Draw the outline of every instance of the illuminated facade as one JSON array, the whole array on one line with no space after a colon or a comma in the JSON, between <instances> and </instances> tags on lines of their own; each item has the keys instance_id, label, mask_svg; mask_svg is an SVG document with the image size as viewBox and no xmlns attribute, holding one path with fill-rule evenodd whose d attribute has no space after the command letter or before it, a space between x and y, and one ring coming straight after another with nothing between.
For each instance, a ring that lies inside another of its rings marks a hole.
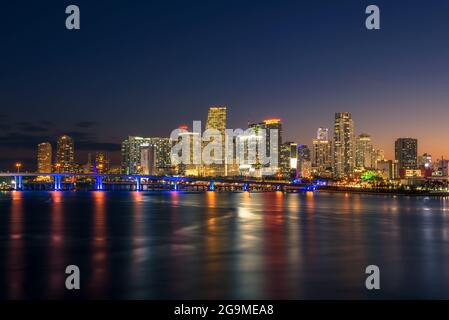
<instances>
[{"instance_id":1,"label":"illuminated facade","mask_svg":"<svg viewBox=\"0 0 449 320\"><path fill-rule=\"evenodd\" d=\"M356 140L356 146L355 167L365 169L375 168L375 163L374 165L375 157L373 146L370 135L366 134L360 134Z\"/></svg>"},{"instance_id":2,"label":"illuminated facade","mask_svg":"<svg viewBox=\"0 0 449 320\"><path fill-rule=\"evenodd\" d=\"M96 152L95 155L95 161L93 166L95 174L96 173L100 173L101 174L110 172L109 171L110 162L106 153L104 152Z\"/></svg>"},{"instance_id":3,"label":"illuminated facade","mask_svg":"<svg viewBox=\"0 0 449 320\"><path fill-rule=\"evenodd\" d=\"M273 175L279 172L280 164L281 161L280 156L280 150L282 143L282 124L281 119L274 118L272 119L267 119L260 123L249 124L248 128L252 128L257 136L265 137L265 154L263 154L263 150L257 150L257 157L260 159L265 158L269 158L275 161L260 167L261 173L263 175ZM262 163L265 161L261 160L259 161Z\"/></svg>"},{"instance_id":4,"label":"illuminated facade","mask_svg":"<svg viewBox=\"0 0 449 320\"><path fill-rule=\"evenodd\" d=\"M216 129L220 132L222 141L221 142L222 148L221 155L212 154L214 164L203 165L203 174L206 176L228 176L228 165L227 160L225 156L225 136L226 126L227 112L227 108L222 106L209 107L207 120L206 125L206 130L212 129ZM205 141L205 145L207 144Z\"/></svg>"},{"instance_id":5,"label":"illuminated facade","mask_svg":"<svg viewBox=\"0 0 449 320\"><path fill-rule=\"evenodd\" d=\"M57 141L56 160L56 172L62 172L71 173L75 171L74 154L74 143L72 138L66 135L62 135L64 136L59 137Z\"/></svg>"},{"instance_id":6,"label":"illuminated facade","mask_svg":"<svg viewBox=\"0 0 449 320\"><path fill-rule=\"evenodd\" d=\"M52 148L50 143L49 142L46 142L38 144L37 161L37 172L40 173L51 173L52 171Z\"/></svg>"},{"instance_id":7,"label":"illuminated facade","mask_svg":"<svg viewBox=\"0 0 449 320\"><path fill-rule=\"evenodd\" d=\"M316 139L313 139L312 146L312 152L311 157L312 165L312 172L314 175L326 177L330 176L332 173L332 144L330 140L329 142L328 129L326 128L318 128L317 135Z\"/></svg>"},{"instance_id":8,"label":"illuminated facade","mask_svg":"<svg viewBox=\"0 0 449 320\"><path fill-rule=\"evenodd\" d=\"M288 179L293 179L297 177L298 155L298 144L291 142L286 142L281 145L280 151L280 171L283 178Z\"/></svg>"},{"instance_id":9,"label":"illuminated facade","mask_svg":"<svg viewBox=\"0 0 449 320\"><path fill-rule=\"evenodd\" d=\"M143 174L150 171L149 162L145 161L150 158L149 154L143 157L145 168L142 164L142 150L155 153L151 157L153 157L155 165L155 169L151 168L153 173L159 175L163 175L170 172L172 167L171 164L171 158L170 154L171 150L170 138L154 137L145 138L143 137L130 136L122 142L121 152L122 158L122 163L121 167L122 173L131 174ZM148 151L150 149L153 151Z\"/></svg>"},{"instance_id":10,"label":"illuminated facade","mask_svg":"<svg viewBox=\"0 0 449 320\"><path fill-rule=\"evenodd\" d=\"M417 158L418 143L417 139L411 138L400 138L395 141L395 158L398 162L399 170L412 170L417 169L418 165L418 156Z\"/></svg>"},{"instance_id":11,"label":"illuminated facade","mask_svg":"<svg viewBox=\"0 0 449 320\"><path fill-rule=\"evenodd\" d=\"M353 173L355 165L355 150L354 127L353 120L351 114L347 112L335 113L334 133L333 148L333 174L335 178L341 178L351 176Z\"/></svg>"}]
</instances>

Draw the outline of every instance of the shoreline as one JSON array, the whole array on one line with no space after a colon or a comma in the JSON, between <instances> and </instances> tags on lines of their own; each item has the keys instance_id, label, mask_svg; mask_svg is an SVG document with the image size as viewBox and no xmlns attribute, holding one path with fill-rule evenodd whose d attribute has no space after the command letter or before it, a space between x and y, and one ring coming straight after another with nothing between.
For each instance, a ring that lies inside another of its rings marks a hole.
<instances>
[{"instance_id":1,"label":"shoreline","mask_svg":"<svg viewBox=\"0 0 449 320\"><path fill-rule=\"evenodd\" d=\"M424 191L392 190L381 190L365 189L343 188L337 188L339 187L331 188L323 188L321 187L317 189L318 192L339 193L365 194L374 195L389 195L402 196L425 197L449 197L449 192L437 191Z\"/></svg>"}]
</instances>

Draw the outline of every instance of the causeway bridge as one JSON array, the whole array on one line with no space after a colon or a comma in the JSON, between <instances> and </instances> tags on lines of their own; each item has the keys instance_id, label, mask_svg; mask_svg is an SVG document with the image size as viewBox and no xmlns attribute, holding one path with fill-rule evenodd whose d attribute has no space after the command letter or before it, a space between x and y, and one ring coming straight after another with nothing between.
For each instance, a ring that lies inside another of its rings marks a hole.
<instances>
[{"instance_id":1,"label":"causeway bridge","mask_svg":"<svg viewBox=\"0 0 449 320\"><path fill-rule=\"evenodd\" d=\"M10 178L13 190L55 190L55 191L76 189L81 184L91 185L90 189L99 191L108 190L123 190L142 191L147 190L198 191L281 191L290 192L303 190L308 191L315 190L315 186L308 184L295 183L290 181L282 180L246 179L242 178L196 177L166 176L144 175L112 174L84 173L0 173L0 178Z\"/></svg>"}]
</instances>

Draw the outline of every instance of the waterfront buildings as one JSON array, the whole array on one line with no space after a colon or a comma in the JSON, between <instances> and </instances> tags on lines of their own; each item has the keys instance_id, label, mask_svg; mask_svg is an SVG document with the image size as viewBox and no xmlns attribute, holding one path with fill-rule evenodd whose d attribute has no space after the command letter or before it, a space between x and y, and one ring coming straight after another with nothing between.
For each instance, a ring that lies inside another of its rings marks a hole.
<instances>
[{"instance_id":1,"label":"waterfront buildings","mask_svg":"<svg viewBox=\"0 0 449 320\"><path fill-rule=\"evenodd\" d=\"M418 159L417 157L418 143L417 139L411 138L398 138L395 142L395 158L398 162L398 166L400 171L409 170L413 170L417 169L418 165Z\"/></svg>"},{"instance_id":2,"label":"waterfront buildings","mask_svg":"<svg viewBox=\"0 0 449 320\"><path fill-rule=\"evenodd\" d=\"M355 165L355 150L354 127L352 116L349 112L343 112L339 113L335 113L334 131L333 152L333 173L335 178L341 178L351 176L353 173Z\"/></svg>"},{"instance_id":3,"label":"waterfront buildings","mask_svg":"<svg viewBox=\"0 0 449 320\"><path fill-rule=\"evenodd\" d=\"M297 154L298 152L297 161L297 170L298 172L297 177L300 178L310 178L312 174L312 166L311 159L310 150L307 145L303 145L299 144L297 148Z\"/></svg>"},{"instance_id":4,"label":"waterfront buildings","mask_svg":"<svg viewBox=\"0 0 449 320\"><path fill-rule=\"evenodd\" d=\"M298 147L297 143L291 142L286 142L281 145L280 152L280 172L282 177L286 179L294 179L297 177L298 155Z\"/></svg>"},{"instance_id":5,"label":"waterfront buildings","mask_svg":"<svg viewBox=\"0 0 449 320\"><path fill-rule=\"evenodd\" d=\"M271 118L259 123L252 123L248 124L248 129L253 129L255 134L265 140L265 149L257 148L257 158L261 165L256 164L256 169L260 171L260 176L273 175L278 173L280 166L280 150L282 143L282 121L278 118ZM270 159L270 161L265 161L265 159Z\"/></svg>"},{"instance_id":6,"label":"waterfront buildings","mask_svg":"<svg viewBox=\"0 0 449 320\"><path fill-rule=\"evenodd\" d=\"M367 134L360 134L356 139L356 146L355 167L362 169L368 169L375 168L375 156L373 146L373 144L371 140L371 136Z\"/></svg>"},{"instance_id":7,"label":"waterfront buildings","mask_svg":"<svg viewBox=\"0 0 449 320\"><path fill-rule=\"evenodd\" d=\"M74 143L72 138L66 135L63 135L57 139L56 160L56 164L55 164L57 173L58 172L71 173L75 171L74 154Z\"/></svg>"},{"instance_id":8,"label":"waterfront buildings","mask_svg":"<svg viewBox=\"0 0 449 320\"><path fill-rule=\"evenodd\" d=\"M328 177L332 176L332 144L329 138L329 129L320 127L317 131L317 137L312 142L311 165L312 174L317 176Z\"/></svg>"},{"instance_id":9,"label":"waterfront buildings","mask_svg":"<svg viewBox=\"0 0 449 320\"><path fill-rule=\"evenodd\" d=\"M37 159L37 172L40 173L51 173L52 171L52 147L50 143L48 142L45 142L38 144Z\"/></svg>"},{"instance_id":10,"label":"waterfront buildings","mask_svg":"<svg viewBox=\"0 0 449 320\"><path fill-rule=\"evenodd\" d=\"M171 169L171 157L170 159L171 144L169 138L155 137L151 137L147 138L134 136L127 136L129 137L122 142L121 152L122 158L122 172L128 174L142 174L151 171L160 174L168 173ZM152 151L151 155L147 154Z\"/></svg>"},{"instance_id":11,"label":"waterfront buildings","mask_svg":"<svg viewBox=\"0 0 449 320\"><path fill-rule=\"evenodd\" d=\"M222 149L221 150L221 154L214 154L214 151L212 151L213 164L207 164L203 166L204 174L206 176L227 176L228 166L227 160L225 156L225 138L226 124L227 108L223 106L214 106L209 108L208 113L206 124L206 130L215 129L220 133Z\"/></svg>"}]
</instances>

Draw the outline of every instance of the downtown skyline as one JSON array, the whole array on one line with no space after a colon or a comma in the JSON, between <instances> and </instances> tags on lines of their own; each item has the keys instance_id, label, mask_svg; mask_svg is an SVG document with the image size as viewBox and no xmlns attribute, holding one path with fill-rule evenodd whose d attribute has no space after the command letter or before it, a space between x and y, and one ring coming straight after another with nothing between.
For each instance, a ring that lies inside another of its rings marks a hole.
<instances>
[{"instance_id":1,"label":"downtown skyline","mask_svg":"<svg viewBox=\"0 0 449 320\"><path fill-rule=\"evenodd\" d=\"M76 150L72 156L73 158L72 162L84 166L89 158L99 152L107 154L111 165L116 168L122 166L121 153L122 145L125 137L140 137L169 138L170 134L164 136L146 135L124 135L119 139L119 143L98 143L94 142L86 143L84 134L76 132L71 132L71 134L62 134L55 136L48 136L46 140L37 142L29 152L32 154L32 159L22 159L16 156L13 162L7 163L6 168L0 168L0 171L12 171L16 168L15 165L19 162L24 170L33 171L38 168L37 160L38 154L38 148L43 144L50 144L53 155L52 160L53 164L57 163L58 151L57 140L66 137L73 139L72 144L72 149ZM379 149L383 154L385 159L395 159L395 143L396 139L405 138L416 138L411 136L395 137L391 140L392 149L389 154L387 150L380 148L377 142L376 136L358 127L356 119L352 116L350 112L336 112L335 115L340 114L348 114L351 119L351 130L353 137L353 152L357 149L356 145L358 137L368 135L373 148L372 153ZM312 137L308 142L303 140L297 141L285 136L284 132L288 130L283 120L275 117L282 123L282 139L280 143L292 142L298 145L302 145L307 146L312 152L313 144L321 130L326 130L329 142L331 140L331 153L334 154L333 142L335 135L334 122L326 126L317 127ZM435 160L441 159L441 156L434 155L426 150L423 150L421 140L418 152L418 156L425 154L431 154ZM191 130L193 124L186 122L182 122L177 127L170 130L171 131L181 127ZM230 128L226 125L226 129L246 129L258 121L248 121L246 125L239 128ZM86 122L80 127L88 128L97 125L93 122ZM354 157L352 167L356 167L356 154L354 153ZM202 121L204 131L207 126L206 121ZM225 119L230 116L233 112L227 112ZM80 142L81 148L77 147Z\"/></svg>"},{"instance_id":2,"label":"downtown skyline","mask_svg":"<svg viewBox=\"0 0 449 320\"><path fill-rule=\"evenodd\" d=\"M319 3L263 1L255 8L250 1L230 1L225 7L204 3L181 4L175 12L169 3L157 2L130 5L125 12L121 9L125 2L97 3L81 2L83 26L78 33L71 33L64 29L59 8L51 6L44 14L38 4L30 4L30 12L24 12L15 4L6 4L4 10L9 13L1 22L1 35L6 47L1 54L5 63L0 78L3 85L0 89L0 170L9 170L18 158L27 166L35 163L35 145L43 141L55 142L57 136L68 134L74 138L81 163L89 151L102 150L110 151L114 162L118 162L120 143L124 136L166 136L181 123L189 123L193 120L205 120L205 111L210 104L228 105L229 110L228 128L245 128L248 121L277 117L282 119L284 126L284 139L310 145L317 127L332 127L334 111L349 111L356 121L356 132L370 134L378 148L385 150L386 158L394 158L394 140L399 137L414 137L420 141L420 154L426 152L437 158L449 158L449 149L446 142L449 131L445 122L449 116L447 86L449 82L448 47L445 31L449 25L444 13L449 11L449 4L440 1L424 6L418 1L397 2L377 1L382 13L382 28L378 32L368 33L363 25L365 3L354 1L339 3L324 1ZM108 5L108 12L104 15L103 5ZM24 35L19 28L29 30Z\"/></svg>"}]
</instances>

